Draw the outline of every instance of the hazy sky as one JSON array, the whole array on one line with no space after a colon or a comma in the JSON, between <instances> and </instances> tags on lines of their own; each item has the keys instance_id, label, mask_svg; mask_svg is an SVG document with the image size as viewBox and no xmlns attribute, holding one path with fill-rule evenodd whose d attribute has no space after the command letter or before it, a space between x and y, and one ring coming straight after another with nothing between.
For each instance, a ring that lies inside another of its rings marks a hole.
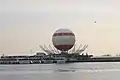
<instances>
[{"instance_id":1,"label":"hazy sky","mask_svg":"<svg viewBox=\"0 0 120 80\"><path fill-rule=\"evenodd\" d=\"M47 44L51 44L51 36L54 31L59 28L68 28L72 30L75 33L76 37L76 43L77 45L82 44L87 44L89 45L86 51L94 54L95 55L102 55L103 51L105 53L109 53L115 54L120 52L120 1L118 0L0 0L0 54L4 53L5 54L14 54L23 53L21 54L29 53L30 50L34 50L32 51L34 52L42 50L38 47L39 43L40 45ZM97 21L96 25L92 22Z\"/></svg>"}]
</instances>

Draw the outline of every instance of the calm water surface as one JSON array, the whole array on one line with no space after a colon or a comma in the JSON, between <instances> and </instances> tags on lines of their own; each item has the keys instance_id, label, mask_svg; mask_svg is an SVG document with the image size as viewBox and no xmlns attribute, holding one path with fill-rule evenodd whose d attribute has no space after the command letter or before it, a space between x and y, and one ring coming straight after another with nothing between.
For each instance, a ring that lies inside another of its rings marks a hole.
<instances>
[{"instance_id":1,"label":"calm water surface","mask_svg":"<svg viewBox=\"0 0 120 80\"><path fill-rule=\"evenodd\" d=\"M100 63L101 62L97 63L80 63L64 64L38 64L22 65L0 65L0 80L120 80L120 63L116 62L115 63L113 62L108 62L104 63L106 62ZM76 71L74 72L56 72L56 69L74 70Z\"/></svg>"}]
</instances>

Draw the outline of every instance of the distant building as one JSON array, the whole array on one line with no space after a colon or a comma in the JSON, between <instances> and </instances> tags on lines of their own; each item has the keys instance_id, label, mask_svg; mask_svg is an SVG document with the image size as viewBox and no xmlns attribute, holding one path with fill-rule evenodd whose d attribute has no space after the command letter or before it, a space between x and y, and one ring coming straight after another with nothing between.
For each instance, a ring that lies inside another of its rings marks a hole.
<instances>
[{"instance_id":1,"label":"distant building","mask_svg":"<svg viewBox=\"0 0 120 80\"><path fill-rule=\"evenodd\" d=\"M43 52L38 52L37 51L36 56L40 56L43 57L47 55Z\"/></svg>"}]
</instances>

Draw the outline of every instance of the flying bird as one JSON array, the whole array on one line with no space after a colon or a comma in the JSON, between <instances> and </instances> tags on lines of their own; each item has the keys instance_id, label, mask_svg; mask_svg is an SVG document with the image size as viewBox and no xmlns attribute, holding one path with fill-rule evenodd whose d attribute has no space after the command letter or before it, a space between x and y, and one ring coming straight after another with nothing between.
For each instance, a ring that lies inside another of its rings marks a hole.
<instances>
[{"instance_id":1,"label":"flying bird","mask_svg":"<svg viewBox=\"0 0 120 80\"><path fill-rule=\"evenodd\" d=\"M96 23L96 21L93 22Z\"/></svg>"}]
</instances>

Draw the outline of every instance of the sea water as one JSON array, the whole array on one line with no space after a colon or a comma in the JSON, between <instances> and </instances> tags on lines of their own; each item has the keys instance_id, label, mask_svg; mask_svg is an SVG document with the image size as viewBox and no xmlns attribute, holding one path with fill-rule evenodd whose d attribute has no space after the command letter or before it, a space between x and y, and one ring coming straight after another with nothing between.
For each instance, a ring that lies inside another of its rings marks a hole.
<instances>
[{"instance_id":1,"label":"sea water","mask_svg":"<svg viewBox=\"0 0 120 80\"><path fill-rule=\"evenodd\" d=\"M120 80L120 63L118 62L91 62L93 63L87 62L88 63L84 62L86 63L77 63L61 64L24 64L20 65L22 64L14 65L0 65L0 80ZM64 70L66 71L55 71L58 69ZM74 70L74 72L70 71L73 70Z\"/></svg>"}]
</instances>

